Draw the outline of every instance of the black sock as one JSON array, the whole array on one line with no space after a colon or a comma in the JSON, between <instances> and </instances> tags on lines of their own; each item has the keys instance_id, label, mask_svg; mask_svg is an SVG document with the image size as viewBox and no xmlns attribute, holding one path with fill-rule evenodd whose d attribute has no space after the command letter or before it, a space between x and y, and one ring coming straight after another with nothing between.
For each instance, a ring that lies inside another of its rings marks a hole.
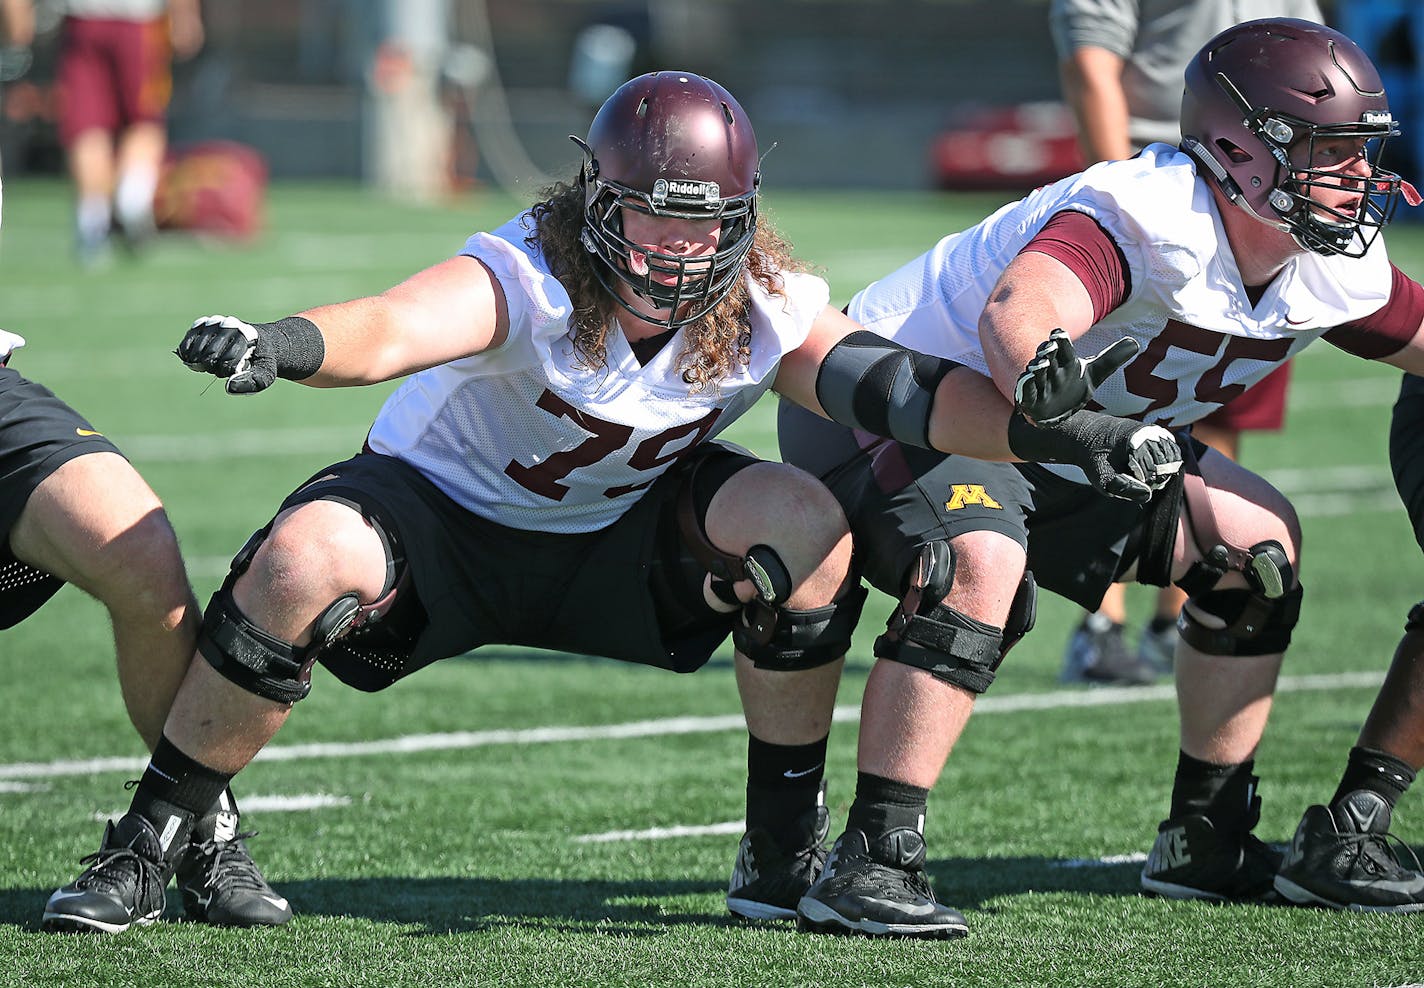
<instances>
[{"instance_id":1,"label":"black sock","mask_svg":"<svg viewBox=\"0 0 1424 988\"><path fill-rule=\"evenodd\" d=\"M770 833L780 846L788 850L799 849L805 841L804 827L799 824L808 811L820 804L828 736L807 745L776 745L748 735L747 825L749 829L763 829Z\"/></svg>"},{"instance_id":2,"label":"black sock","mask_svg":"<svg viewBox=\"0 0 1424 988\"><path fill-rule=\"evenodd\" d=\"M747 755L748 783L764 789L818 789L824 772L828 736L810 744L798 745L781 745L769 743L749 734Z\"/></svg>"},{"instance_id":3,"label":"black sock","mask_svg":"<svg viewBox=\"0 0 1424 988\"><path fill-rule=\"evenodd\" d=\"M1352 791L1367 790L1381 796L1392 812L1400 798L1414 780L1416 773L1409 765L1400 759L1383 751L1356 746L1350 752L1346 769L1331 802L1333 807Z\"/></svg>"},{"instance_id":4,"label":"black sock","mask_svg":"<svg viewBox=\"0 0 1424 988\"><path fill-rule=\"evenodd\" d=\"M848 814L848 829L860 829L871 841L892 830L907 828L922 834L929 790L861 771L857 778L856 796Z\"/></svg>"},{"instance_id":5,"label":"black sock","mask_svg":"<svg viewBox=\"0 0 1424 988\"><path fill-rule=\"evenodd\" d=\"M137 783L130 810L147 819L158 832L167 858L185 846L195 820L209 811L227 787L231 776L205 767L182 752L164 736L155 750L142 777Z\"/></svg>"},{"instance_id":6,"label":"black sock","mask_svg":"<svg viewBox=\"0 0 1424 988\"><path fill-rule=\"evenodd\" d=\"M1225 830L1249 830L1256 822L1254 760L1249 760L1235 765L1219 765L1198 760L1184 752L1180 752L1173 789L1170 816L1174 819L1186 815L1198 814L1206 816L1217 828Z\"/></svg>"}]
</instances>

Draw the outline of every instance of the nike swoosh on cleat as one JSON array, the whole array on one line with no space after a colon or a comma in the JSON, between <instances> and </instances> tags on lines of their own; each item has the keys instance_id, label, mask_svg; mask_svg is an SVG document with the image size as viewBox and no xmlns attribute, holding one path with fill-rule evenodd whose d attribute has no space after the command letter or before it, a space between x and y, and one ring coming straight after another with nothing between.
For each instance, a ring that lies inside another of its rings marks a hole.
<instances>
[{"instance_id":1,"label":"nike swoosh on cleat","mask_svg":"<svg viewBox=\"0 0 1424 988\"><path fill-rule=\"evenodd\" d=\"M1370 832L1378 815L1381 803L1374 803L1371 806L1368 816L1358 819L1360 832L1365 833Z\"/></svg>"},{"instance_id":2,"label":"nike swoosh on cleat","mask_svg":"<svg viewBox=\"0 0 1424 988\"><path fill-rule=\"evenodd\" d=\"M285 909L289 906L288 902L285 898L263 895L262 898L275 907L279 909Z\"/></svg>"},{"instance_id":3,"label":"nike swoosh on cleat","mask_svg":"<svg viewBox=\"0 0 1424 988\"><path fill-rule=\"evenodd\" d=\"M936 908L933 903L922 903L914 905L909 905L871 897L866 897L864 901L885 906L902 914L913 916L922 916L932 914Z\"/></svg>"},{"instance_id":4,"label":"nike swoosh on cleat","mask_svg":"<svg viewBox=\"0 0 1424 988\"><path fill-rule=\"evenodd\" d=\"M790 779L800 778L822 769L824 763L819 763L805 770L801 771L786 770L783 774L784 777Z\"/></svg>"},{"instance_id":5,"label":"nike swoosh on cleat","mask_svg":"<svg viewBox=\"0 0 1424 988\"><path fill-rule=\"evenodd\" d=\"M47 901L51 904L70 899L82 897L88 894L87 890L70 891L56 890Z\"/></svg>"}]
</instances>

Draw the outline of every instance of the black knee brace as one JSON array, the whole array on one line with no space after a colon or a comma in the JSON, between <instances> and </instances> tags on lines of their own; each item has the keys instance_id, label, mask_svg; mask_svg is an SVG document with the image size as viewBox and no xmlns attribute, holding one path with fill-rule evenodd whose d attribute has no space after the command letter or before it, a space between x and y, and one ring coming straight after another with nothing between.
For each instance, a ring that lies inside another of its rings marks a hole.
<instances>
[{"instance_id":1,"label":"black knee brace","mask_svg":"<svg viewBox=\"0 0 1424 988\"><path fill-rule=\"evenodd\" d=\"M927 670L938 679L978 694L988 689L1003 658L1004 634L1002 630L969 617L941 603L936 603L925 613L906 614L902 609L896 611L886 632L875 641L874 652L875 656Z\"/></svg>"},{"instance_id":2,"label":"black knee brace","mask_svg":"<svg viewBox=\"0 0 1424 988\"><path fill-rule=\"evenodd\" d=\"M1178 618L1178 626L1182 639L1197 651L1216 656L1257 656L1283 652L1290 643L1292 630L1298 621L1303 589L1297 586L1281 595L1273 598L1257 590L1239 589L1215 590L1192 596ZM1223 628L1208 628L1191 613L1193 608L1226 622Z\"/></svg>"},{"instance_id":3,"label":"black knee brace","mask_svg":"<svg viewBox=\"0 0 1424 988\"><path fill-rule=\"evenodd\" d=\"M875 656L926 670L939 679L978 694L987 690L1008 650L1033 628L1036 617L1036 585L1031 573L1026 570L1010 607L1004 630L973 619L941 603L952 587L955 571L954 551L947 541L940 540L922 545L907 573L903 598L874 647Z\"/></svg>"},{"instance_id":4,"label":"black knee brace","mask_svg":"<svg viewBox=\"0 0 1424 988\"><path fill-rule=\"evenodd\" d=\"M390 609L409 578L409 567L397 565L389 536L380 525L374 525L387 552L387 578L380 597L372 604L361 604L357 593L343 594L319 615L314 625L312 642L304 647L291 644L261 630L237 607L231 591L236 581L247 570L258 549L271 530L270 525L256 532L238 553L221 588L210 599L197 640L198 650L215 670L235 684L256 695L279 703L292 704L304 698L310 690L310 671L320 651L350 631L381 619Z\"/></svg>"},{"instance_id":5,"label":"black knee brace","mask_svg":"<svg viewBox=\"0 0 1424 988\"><path fill-rule=\"evenodd\" d=\"M1003 642L1001 648L1001 658L1033 628L1036 622L1037 584L1031 571L1025 570L1019 586L1011 603L1003 634Z\"/></svg>"},{"instance_id":6,"label":"black knee brace","mask_svg":"<svg viewBox=\"0 0 1424 988\"><path fill-rule=\"evenodd\" d=\"M255 626L237 607L233 599L230 580L212 596L206 609L197 645L200 652L213 668L231 682L256 695L279 703L292 704L304 698L310 690L310 670L316 654L313 646L296 646L268 634Z\"/></svg>"},{"instance_id":7,"label":"black knee brace","mask_svg":"<svg viewBox=\"0 0 1424 988\"><path fill-rule=\"evenodd\" d=\"M1264 540L1247 548L1232 543L1222 536L1211 504L1210 495L1200 471L1195 442L1188 437L1182 444L1186 468L1180 472L1189 530L1202 556L1176 584L1193 598L1206 595L1228 571L1241 572L1253 593L1270 600L1285 599L1296 585L1294 568L1282 544L1275 540Z\"/></svg>"},{"instance_id":8,"label":"black knee brace","mask_svg":"<svg viewBox=\"0 0 1424 988\"><path fill-rule=\"evenodd\" d=\"M693 463L679 493L676 508L678 526L683 545L710 575L710 591L725 603L742 608L732 634L737 649L761 668L783 671L809 669L835 661L847 651L867 593L859 584L826 607L803 610L790 609L784 605L794 589L791 574L775 548L764 544L753 545L743 554L730 553L713 544L707 536L696 493L701 469L715 453L710 453ZM733 585L743 579L751 582L756 596L745 604L734 594ZM746 465L756 460L748 452L732 449L745 457Z\"/></svg>"},{"instance_id":9,"label":"black knee brace","mask_svg":"<svg viewBox=\"0 0 1424 988\"><path fill-rule=\"evenodd\" d=\"M824 665L839 659L848 649L867 594L865 588L857 584L841 598L826 607L802 610L766 605L758 600L744 606L740 619L732 632L735 647L759 668L780 671L799 671Z\"/></svg>"}]
</instances>

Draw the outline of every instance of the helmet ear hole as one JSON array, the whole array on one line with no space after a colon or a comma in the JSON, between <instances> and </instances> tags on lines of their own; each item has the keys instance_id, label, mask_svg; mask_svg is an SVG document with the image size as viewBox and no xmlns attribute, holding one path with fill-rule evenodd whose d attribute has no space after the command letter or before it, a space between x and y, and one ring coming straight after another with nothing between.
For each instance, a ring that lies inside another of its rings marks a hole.
<instances>
[{"instance_id":1,"label":"helmet ear hole","mask_svg":"<svg viewBox=\"0 0 1424 988\"><path fill-rule=\"evenodd\" d=\"M1225 138L1218 138L1215 143L1222 153L1234 164L1244 164L1252 160L1252 155L1242 147Z\"/></svg>"}]
</instances>

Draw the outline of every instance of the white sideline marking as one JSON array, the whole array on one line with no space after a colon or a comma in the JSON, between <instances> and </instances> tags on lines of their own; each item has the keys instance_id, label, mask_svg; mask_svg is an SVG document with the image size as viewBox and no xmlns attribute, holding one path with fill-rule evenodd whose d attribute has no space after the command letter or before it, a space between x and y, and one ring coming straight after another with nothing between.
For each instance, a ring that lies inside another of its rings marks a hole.
<instances>
[{"instance_id":1,"label":"white sideline marking","mask_svg":"<svg viewBox=\"0 0 1424 988\"><path fill-rule=\"evenodd\" d=\"M33 783L9 781L0 781L0 793L24 793L48 791L50 787L42 783Z\"/></svg>"},{"instance_id":2,"label":"white sideline marking","mask_svg":"<svg viewBox=\"0 0 1424 988\"><path fill-rule=\"evenodd\" d=\"M1051 867L1072 869L1106 867L1124 864L1137 864L1144 863L1148 856L1146 852L1134 852L1129 854L1111 855L1093 859L1069 859L1051 863Z\"/></svg>"},{"instance_id":3,"label":"white sideline marking","mask_svg":"<svg viewBox=\"0 0 1424 988\"><path fill-rule=\"evenodd\" d=\"M244 796L240 806L241 812L293 812L351 805L351 797L319 793L314 794L282 795L260 795ZM119 809L107 813L99 812L93 813L93 818L98 821L116 820L125 813L127 809Z\"/></svg>"},{"instance_id":4,"label":"white sideline marking","mask_svg":"<svg viewBox=\"0 0 1424 988\"><path fill-rule=\"evenodd\" d=\"M572 840L577 843L597 843L636 840L652 840L709 835L739 835L743 832L745 825L742 819L706 825L658 827L641 830L623 830L574 836Z\"/></svg>"},{"instance_id":5,"label":"white sideline marking","mask_svg":"<svg viewBox=\"0 0 1424 988\"><path fill-rule=\"evenodd\" d=\"M530 728L410 735L373 741L316 743L272 746L261 751L255 759L264 763L470 749L490 746L653 737L745 730L745 722L741 714L702 717L680 717L605 725ZM1026 711L1107 706L1175 700L1175 686L1168 685L1058 690L1043 693L983 697L975 705L977 715ZM0 764L0 779L50 778L111 772L141 774L147 763L143 758L105 758ZM1280 677L1277 692L1283 693L1354 688L1377 688L1384 678L1381 671ZM859 706L840 706L834 710L835 722L857 722L860 712Z\"/></svg>"}]
</instances>

